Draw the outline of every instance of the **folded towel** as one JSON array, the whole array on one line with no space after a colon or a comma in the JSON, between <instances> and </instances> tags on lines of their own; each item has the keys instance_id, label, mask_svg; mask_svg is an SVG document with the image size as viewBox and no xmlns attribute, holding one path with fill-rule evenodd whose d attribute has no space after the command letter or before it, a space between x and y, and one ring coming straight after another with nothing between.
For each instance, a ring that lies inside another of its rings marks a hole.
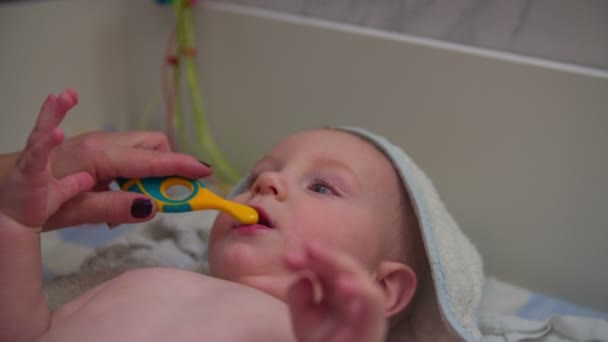
<instances>
[{"instance_id":1,"label":"folded towel","mask_svg":"<svg viewBox=\"0 0 608 342\"><path fill-rule=\"evenodd\" d=\"M510 342L527 341L550 342L577 341L583 341L604 342L608 341L608 321L588 317L572 316L555 316L543 321L535 321L522 319L517 317L492 313L482 313L480 321L480 328L483 333L483 341L492 342Z\"/></svg>"},{"instance_id":2,"label":"folded towel","mask_svg":"<svg viewBox=\"0 0 608 342\"><path fill-rule=\"evenodd\" d=\"M442 317L450 330L462 339L468 341L476 341L480 339L481 334L478 327L478 310L482 294L483 284L483 273L481 257L473 245L461 230L442 202L435 187L426 175L402 149L394 145L383 137L359 128L349 127L341 127L340 129L358 135L371 142L389 158L398 172L410 197L417 216L431 271L438 306Z\"/></svg>"}]
</instances>

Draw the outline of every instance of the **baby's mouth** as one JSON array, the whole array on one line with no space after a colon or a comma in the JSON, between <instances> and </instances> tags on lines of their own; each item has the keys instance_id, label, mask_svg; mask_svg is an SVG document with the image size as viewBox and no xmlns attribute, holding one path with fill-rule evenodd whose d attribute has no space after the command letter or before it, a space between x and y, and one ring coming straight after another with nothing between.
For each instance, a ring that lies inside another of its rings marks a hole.
<instances>
[{"instance_id":1,"label":"baby's mouth","mask_svg":"<svg viewBox=\"0 0 608 342\"><path fill-rule=\"evenodd\" d=\"M257 224L265 226L269 228L274 228L274 226L269 216L265 210L263 208L254 206L253 208L258 212L259 219Z\"/></svg>"},{"instance_id":2,"label":"baby's mouth","mask_svg":"<svg viewBox=\"0 0 608 342\"><path fill-rule=\"evenodd\" d=\"M275 228L273 223L266 211L262 208L261 207L251 206L257 211L258 215L258 222L254 224L250 225L245 225L238 223L237 224L235 228L248 227L253 227L257 226L259 228L273 229Z\"/></svg>"}]
</instances>

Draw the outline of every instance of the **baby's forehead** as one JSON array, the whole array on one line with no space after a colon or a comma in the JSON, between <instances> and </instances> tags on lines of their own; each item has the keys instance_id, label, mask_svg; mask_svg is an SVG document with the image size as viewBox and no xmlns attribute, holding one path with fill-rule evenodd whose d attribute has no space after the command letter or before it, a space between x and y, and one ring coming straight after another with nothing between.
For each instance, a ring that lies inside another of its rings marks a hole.
<instances>
[{"instance_id":1,"label":"baby's forehead","mask_svg":"<svg viewBox=\"0 0 608 342\"><path fill-rule=\"evenodd\" d=\"M378 153L383 156L383 154L375 148L372 144L358 136L347 132L334 129L317 129L298 132L288 136L275 145L267 154L282 153L303 152L307 151L312 152L317 152L321 151L330 153L333 152L346 152L355 149L361 152L361 154L368 153Z\"/></svg>"}]
</instances>

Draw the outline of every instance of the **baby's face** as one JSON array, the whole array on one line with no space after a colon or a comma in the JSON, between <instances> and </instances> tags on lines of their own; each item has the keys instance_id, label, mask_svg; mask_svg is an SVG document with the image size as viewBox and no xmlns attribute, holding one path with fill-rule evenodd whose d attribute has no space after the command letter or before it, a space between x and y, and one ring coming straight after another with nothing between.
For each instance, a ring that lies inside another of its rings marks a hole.
<instances>
[{"instance_id":1,"label":"baby's face","mask_svg":"<svg viewBox=\"0 0 608 342\"><path fill-rule=\"evenodd\" d=\"M232 199L256 208L260 214L260 222L256 225L243 226L226 214L220 214L213 227L209 248L209 261L212 274L218 277L251 285L281 297L293 277L283 266L282 258L287 250L300 247L304 242L314 240L352 255L371 271L378 262L386 255L387 244L397 239L395 231L401 228L402 212L398 178L392 166L385 156L368 143L357 137L344 132L329 130L307 131L290 136L275 147L253 167L248 189Z\"/></svg>"}]
</instances>

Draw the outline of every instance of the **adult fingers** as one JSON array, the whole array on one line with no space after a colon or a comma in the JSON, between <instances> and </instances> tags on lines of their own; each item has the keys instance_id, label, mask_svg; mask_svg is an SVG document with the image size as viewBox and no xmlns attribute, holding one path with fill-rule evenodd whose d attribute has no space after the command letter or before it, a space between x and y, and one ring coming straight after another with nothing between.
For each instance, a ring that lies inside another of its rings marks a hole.
<instances>
[{"instance_id":1,"label":"adult fingers","mask_svg":"<svg viewBox=\"0 0 608 342\"><path fill-rule=\"evenodd\" d=\"M59 147L53 158L53 172L56 177L61 177L78 171L88 171L99 182L111 180L117 177L125 177L129 178L138 177L176 175L191 178L202 178L210 175L212 171L209 165L198 161L194 157L169 151L168 142L164 134L157 132L133 132L123 133L91 132L67 140Z\"/></svg>"},{"instance_id":2,"label":"adult fingers","mask_svg":"<svg viewBox=\"0 0 608 342\"><path fill-rule=\"evenodd\" d=\"M139 136L139 141L136 142L135 147L157 150L158 151L167 152L171 151L170 143L168 137L164 133L160 132L136 132L136 136Z\"/></svg>"},{"instance_id":3,"label":"adult fingers","mask_svg":"<svg viewBox=\"0 0 608 342\"><path fill-rule=\"evenodd\" d=\"M132 147L155 150L163 152L170 152L171 150L169 140L165 133L158 131L131 131L127 132L99 133L99 138L106 138L112 141L111 142L124 147Z\"/></svg>"},{"instance_id":4,"label":"adult fingers","mask_svg":"<svg viewBox=\"0 0 608 342\"><path fill-rule=\"evenodd\" d=\"M91 192L81 193L65 204L48 220L44 227L45 230L50 230L87 223L104 223L108 222L117 223L131 223L147 221L155 216L157 209L153 202L147 197L136 193L120 191L109 191L105 192Z\"/></svg>"},{"instance_id":5,"label":"adult fingers","mask_svg":"<svg viewBox=\"0 0 608 342\"><path fill-rule=\"evenodd\" d=\"M101 179L107 179L119 177L132 178L174 175L195 179L206 177L214 171L208 166L191 156L175 153L162 152L153 150L131 149L127 150L122 150L108 151L106 163L107 172L99 175ZM100 168L105 167L100 164Z\"/></svg>"}]
</instances>

